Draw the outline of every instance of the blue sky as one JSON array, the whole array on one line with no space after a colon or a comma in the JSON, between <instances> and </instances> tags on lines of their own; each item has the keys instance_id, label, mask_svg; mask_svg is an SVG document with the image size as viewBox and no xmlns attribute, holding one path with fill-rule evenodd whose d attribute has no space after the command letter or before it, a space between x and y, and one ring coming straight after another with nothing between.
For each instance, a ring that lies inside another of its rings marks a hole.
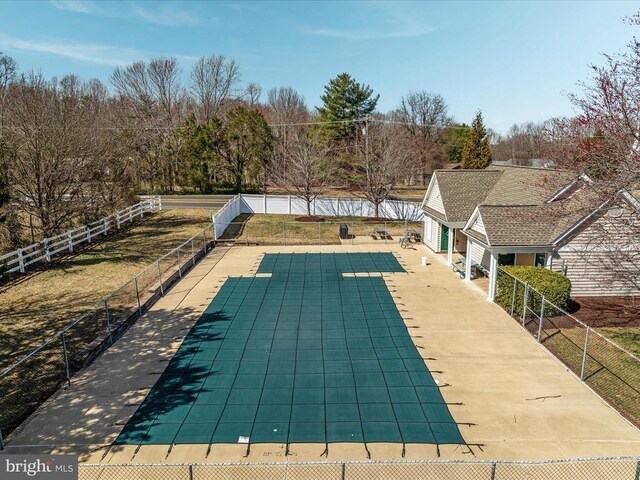
<instances>
[{"instance_id":1,"label":"blue sky","mask_svg":"<svg viewBox=\"0 0 640 480\"><path fill-rule=\"evenodd\" d=\"M244 81L259 83L265 92L275 86L291 86L304 95L310 108L319 105L324 84L343 70L381 94L379 109L385 111L395 108L405 93L420 89L443 94L457 120L469 122L478 107L483 111L488 125L498 131L507 129L513 123L572 113L564 92L579 91L576 82L589 76L588 64L601 62L601 54L623 50L640 28L623 24L622 19L640 8L639 2L341 2L252 2L222 1L218 2L86 1L53 0L49 1L0 2L0 50L16 59L23 70L36 69L49 76L76 73L85 79L96 77L106 82L114 66L160 56L177 56L186 73L197 57L217 52L239 61Z\"/></svg>"}]
</instances>

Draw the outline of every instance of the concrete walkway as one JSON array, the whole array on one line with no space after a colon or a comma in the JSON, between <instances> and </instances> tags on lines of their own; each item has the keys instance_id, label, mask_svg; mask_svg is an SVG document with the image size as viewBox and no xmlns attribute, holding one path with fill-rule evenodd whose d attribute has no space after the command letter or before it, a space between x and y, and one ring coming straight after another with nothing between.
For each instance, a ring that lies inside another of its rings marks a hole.
<instances>
[{"instance_id":1,"label":"concrete walkway","mask_svg":"<svg viewBox=\"0 0 640 480\"><path fill-rule=\"evenodd\" d=\"M457 422L470 424L459 427L470 447L441 446L438 453L434 445L407 445L405 459L440 458L547 459L578 457L631 455L640 452L640 432L584 385L542 346L496 305L487 301L485 293L475 286L461 281L441 259L420 245L414 250L403 250L395 245L364 244L349 246L301 247L232 247L223 257L221 249L215 250L195 268L130 329L122 339L92 365L75 378L71 387L63 389L37 412L10 440L7 452L48 451L81 453L81 461L120 463L177 462L318 461L326 445L311 444L291 445L289 457L284 455L285 445L252 445L250 455L246 458L246 445L201 445L124 447L109 447L165 367L185 336L227 276L253 275L264 252L329 252L394 251L410 274L388 274L385 278L418 348L442 388L442 392ZM367 454L362 444L329 445L328 460L365 460ZM401 458L402 444L368 444L373 460ZM428 256L429 266L420 266L421 256Z\"/></svg>"}]
</instances>

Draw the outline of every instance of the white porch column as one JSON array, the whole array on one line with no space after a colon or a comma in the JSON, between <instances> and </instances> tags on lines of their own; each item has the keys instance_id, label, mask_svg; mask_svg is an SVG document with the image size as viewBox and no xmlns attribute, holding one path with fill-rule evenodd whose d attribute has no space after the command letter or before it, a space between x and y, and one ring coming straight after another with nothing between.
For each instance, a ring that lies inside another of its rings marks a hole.
<instances>
[{"instance_id":1,"label":"white porch column","mask_svg":"<svg viewBox=\"0 0 640 480\"><path fill-rule=\"evenodd\" d=\"M467 237L466 261L465 270L465 276L464 281L471 281L472 256L472 241L470 237Z\"/></svg>"},{"instance_id":2,"label":"white porch column","mask_svg":"<svg viewBox=\"0 0 640 480\"><path fill-rule=\"evenodd\" d=\"M498 269L498 255L495 251L491 251L490 263L489 274L489 286L487 299L490 301L494 301L496 290L497 277Z\"/></svg>"},{"instance_id":3,"label":"white porch column","mask_svg":"<svg viewBox=\"0 0 640 480\"><path fill-rule=\"evenodd\" d=\"M448 232L448 241L447 262L450 267L453 263L453 250L455 234L455 230L456 229L450 228Z\"/></svg>"}]
</instances>

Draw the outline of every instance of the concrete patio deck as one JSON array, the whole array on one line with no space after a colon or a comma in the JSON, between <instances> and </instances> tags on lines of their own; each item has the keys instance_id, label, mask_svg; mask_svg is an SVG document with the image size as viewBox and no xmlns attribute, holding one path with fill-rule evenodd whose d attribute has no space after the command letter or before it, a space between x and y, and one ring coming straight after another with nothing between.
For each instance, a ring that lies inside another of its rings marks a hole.
<instances>
[{"instance_id":1,"label":"concrete patio deck","mask_svg":"<svg viewBox=\"0 0 640 480\"><path fill-rule=\"evenodd\" d=\"M295 444L290 446L290 455L285 457L285 446L278 444L254 444L246 458L246 445L195 445L129 447L110 447L111 443L159 376L186 334L209 303L227 276L252 275L257 268L259 257L265 252L343 252L392 251L406 267L408 274L387 274L385 278L418 349L441 386L442 393L470 448L455 446L441 446L439 453L434 445L406 445L406 459L438 458L465 459L552 459L598 456L633 455L640 451L640 432L580 381L498 306L486 300L486 293L473 282L462 282L440 256L432 254L422 245L403 250L395 243L387 244L338 245L303 247L237 247L214 250L129 330L125 336L42 407L9 440L6 452L78 452L84 462L137 463L160 462L235 462L320 460L325 444ZM365 460L366 452L363 444L330 444L326 460ZM373 459L401 459L402 444L368 444ZM420 258L428 257L429 264L421 267Z\"/></svg>"}]
</instances>

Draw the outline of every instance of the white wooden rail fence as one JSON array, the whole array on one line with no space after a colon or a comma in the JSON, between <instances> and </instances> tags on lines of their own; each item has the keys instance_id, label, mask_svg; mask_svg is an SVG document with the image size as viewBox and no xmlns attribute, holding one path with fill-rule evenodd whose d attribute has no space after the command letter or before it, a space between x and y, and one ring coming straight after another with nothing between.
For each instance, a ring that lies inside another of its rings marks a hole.
<instances>
[{"instance_id":1,"label":"white wooden rail fence","mask_svg":"<svg viewBox=\"0 0 640 480\"><path fill-rule=\"evenodd\" d=\"M50 262L54 255L64 252L73 252L75 246L84 243L91 243L92 239L100 235L106 236L109 231L120 229L125 222L131 222L138 217L143 217L145 213L162 210L161 197L152 197L113 214L96 221L45 239L41 241L0 256L0 274L16 272L24 273L26 268L31 265L43 261Z\"/></svg>"},{"instance_id":2,"label":"white wooden rail fence","mask_svg":"<svg viewBox=\"0 0 640 480\"><path fill-rule=\"evenodd\" d=\"M217 240L232 221L241 213L307 215L307 203L303 198L287 195L270 195L240 194L233 197L225 206L212 216L215 228L215 239ZM342 216L375 217L375 205L366 199L355 197L319 197L315 198L311 205L311 215ZM379 217L395 220L421 221L423 214L420 203L406 201L386 200L379 205Z\"/></svg>"}]
</instances>

